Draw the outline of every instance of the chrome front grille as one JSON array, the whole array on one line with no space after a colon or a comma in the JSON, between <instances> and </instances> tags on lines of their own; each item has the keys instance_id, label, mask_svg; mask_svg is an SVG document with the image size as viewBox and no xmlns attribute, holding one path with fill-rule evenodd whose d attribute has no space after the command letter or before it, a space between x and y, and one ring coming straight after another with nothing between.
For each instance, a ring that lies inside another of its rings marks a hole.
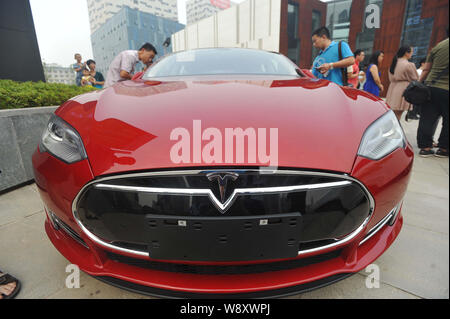
<instances>
[{"instance_id":1,"label":"chrome front grille","mask_svg":"<svg viewBox=\"0 0 450 319\"><path fill-rule=\"evenodd\" d=\"M361 231L368 221L374 208L373 198L361 183L346 175L321 172L282 170L273 171L223 169L214 171L208 170L173 171L153 172L106 177L95 180L84 187L73 203L73 210L75 218L85 233L100 245L139 255L152 255L152 246L155 241L158 248L168 247L164 234L174 232L174 236L182 241L184 236L195 236L204 231L205 240L214 240L217 231L208 233L209 222L203 223L207 228L201 226L205 219L232 221L236 219L242 220L242 224L228 223L234 227L248 227L262 223L253 228L256 234L264 225L286 230L283 225L274 226L273 220L279 220L278 216L289 214L296 214L300 215L297 235L286 239L286 245L294 245L299 254L327 248L351 240ZM229 180L224 190L220 183L228 174L237 174L238 178ZM150 227L153 216L158 219L158 229ZM213 172L220 177L215 180L206 178ZM147 247L147 250L134 250L126 247ZM222 238L228 232L224 228Z\"/></svg>"}]
</instances>

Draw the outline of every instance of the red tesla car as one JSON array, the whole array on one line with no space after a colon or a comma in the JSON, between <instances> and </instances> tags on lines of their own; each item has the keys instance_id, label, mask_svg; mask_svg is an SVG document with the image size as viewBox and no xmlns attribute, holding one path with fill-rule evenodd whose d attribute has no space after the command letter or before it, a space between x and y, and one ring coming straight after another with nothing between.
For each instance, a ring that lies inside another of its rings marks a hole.
<instances>
[{"instance_id":1,"label":"red tesla car","mask_svg":"<svg viewBox=\"0 0 450 319\"><path fill-rule=\"evenodd\" d=\"M330 284L360 271L373 262L390 246L400 232L403 220L401 210L413 162L413 152L394 114L382 100L364 92L308 76L281 54L257 50L237 49L201 49L171 54L163 58L139 78L73 98L59 107L49 121L38 147L32 158L36 182L47 213L45 229L52 243L67 259L89 275L116 286L154 296L200 298L271 297L295 294Z\"/></svg>"}]
</instances>

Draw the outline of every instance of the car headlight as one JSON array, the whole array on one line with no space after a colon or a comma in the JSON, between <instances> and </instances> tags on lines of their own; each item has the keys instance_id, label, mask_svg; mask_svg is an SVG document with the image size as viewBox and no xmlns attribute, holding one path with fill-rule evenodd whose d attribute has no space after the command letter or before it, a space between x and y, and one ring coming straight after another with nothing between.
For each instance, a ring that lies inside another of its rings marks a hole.
<instances>
[{"instance_id":1,"label":"car headlight","mask_svg":"<svg viewBox=\"0 0 450 319\"><path fill-rule=\"evenodd\" d=\"M406 145L406 139L403 131L393 111L389 111L371 124L364 134L358 151L358 155L374 160L380 159L389 154L398 148L404 148Z\"/></svg>"},{"instance_id":2,"label":"car headlight","mask_svg":"<svg viewBox=\"0 0 450 319\"><path fill-rule=\"evenodd\" d=\"M46 128L44 131L39 148L42 152L46 151L58 158L67 163L72 163L88 158L82 142L81 138L74 128L54 114L50 119Z\"/></svg>"}]
</instances>

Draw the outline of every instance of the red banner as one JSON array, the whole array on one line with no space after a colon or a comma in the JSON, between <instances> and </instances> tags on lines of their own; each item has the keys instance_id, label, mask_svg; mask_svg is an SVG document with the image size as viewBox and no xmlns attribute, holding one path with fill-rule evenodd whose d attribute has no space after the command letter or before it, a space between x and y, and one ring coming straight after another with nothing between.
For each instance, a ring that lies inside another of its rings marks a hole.
<instances>
[{"instance_id":1,"label":"red banner","mask_svg":"<svg viewBox=\"0 0 450 319\"><path fill-rule=\"evenodd\" d=\"M222 9L226 9L231 7L231 5L230 0L210 0L210 1L212 5Z\"/></svg>"}]
</instances>

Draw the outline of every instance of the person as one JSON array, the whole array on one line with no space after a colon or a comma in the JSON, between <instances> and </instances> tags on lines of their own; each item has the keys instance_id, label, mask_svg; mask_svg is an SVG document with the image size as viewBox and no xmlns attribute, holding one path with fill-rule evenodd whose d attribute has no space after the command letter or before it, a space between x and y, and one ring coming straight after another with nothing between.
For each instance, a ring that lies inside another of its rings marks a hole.
<instances>
[{"instance_id":1,"label":"person","mask_svg":"<svg viewBox=\"0 0 450 319\"><path fill-rule=\"evenodd\" d=\"M81 85L82 87L89 86L93 86L93 84L95 81L95 80L90 74L88 69L86 68L82 69L83 75L81 79Z\"/></svg>"},{"instance_id":2,"label":"person","mask_svg":"<svg viewBox=\"0 0 450 319\"><path fill-rule=\"evenodd\" d=\"M368 92L376 96L380 96L380 92L384 91L384 86L382 85L380 77L381 73L379 71L379 66L381 65L384 58L384 51L377 51L372 54L367 68L366 75L366 81L363 87L364 91Z\"/></svg>"},{"instance_id":3,"label":"person","mask_svg":"<svg viewBox=\"0 0 450 319\"><path fill-rule=\"evenodd\" d=\"M358 49L354 52L355 62L352 66L349 66L347 70L348 74L348 83L352 85L352 87L357 88L358 88L360 67L359 68L360 63L364 61L365 56L365 52L360 49Z\"/></svg>"},{"instance_id":4,"label":"person","mask_svg":"<svg viewBox=\"0 0 450 319\"><path fill-rule=\"evenodd\" d=\"M430 52L427 57L424 69L418 81L425 81L425 84L430 87L431 98L429 102L422 107L417 136L418 147L420 148L419 156L424 157L434 156L448 158L448 152L449 142L448 138L449 132L449 106L448 102L449 98L449 50L448 27L447 30L447 38L436 45ZM442 127L438 143L438 149L435 153L432 148L433 146L433 136L435 132L437 120L442 116Z\"/></svg>"},{"instance_id":5,"label":"person","mask_svg":"<svg viewBox=\"0 0 450 319\"><path fill-rule=\"evenodd\" d=\"M419 76L416 70L415 64L409 61L415 52L412 47L408 45L400 47L393 59L388 74L390 83L386 97L386 102L394 112L399 122L403 113L403 112L409 110L412 105L404 99L403 94L410 82L419 80Z\"/></svg>"},{"instance_id":6,"label":"person","mask_svg":"<svg viewBox=\"0 0 450 319\"><path fill-rule=\"evenodd\" d=\"M358 84L357 89L361 89L363 86L366 80L366 78L364 70L361 70L361 68L359 73L358 80Z\"/></svg>"},{"instance_id":7,"label":"person","mask_svg":"<svg viewBox=\"0 0 450 319\"><path fill-rule=\"evenodd\" d=\"M354 56L349 46L346 42L341 42L341 46L342 60L339 59L339 44L334 41L331 41L329 31L325 26L315 30L312 36L313 47L320 49L319 54L314 61L312 71L314 76L323 79L329 80L339 85L344 85L342 73L342 68L346 73L347 67L348 67L354 64L355 60Z\"/></svg>"},{"instance_id":8,"label":"person","mask_svg":"<svg viewBox=\"0 0 450 319\"><path fill-rule=\"evenodd\" d=\"M90 75L93 79L93 86L96 88L101 89L105 83L104 77L103 76L101 72L96 71L96 64L94 60L90 59L86 62L86 63L90 71L89 72Z\"/></svg>"},{"instance_id":9,"label":"person","mask_svg":"<svg viewBox=\"0 0 450 319\"><path fill-rule=\"evenodd\" d=\"M19 280L10 275L6 273L3 273L0 269L0 299L11 299L15 297L19 292L21 288L21 284Z\"/></svg>"},{"instance_id":10,"label":"person","mask_svg":"<svg viewBox=\"0 0 450 319\"><path fill-rule=\"evenodd\" d=\"M419 62L419 69L418 67L417 72L420 78L420 74L421 75L423 71L425 66L426 58L422 58Z\"/></svg>"},{"instance_id":11,"label":"person","mask_svg":"<svg viewBox=\"0 0 450 319\"><path fill-rule=\"evenodd\" d=\"M412 109L409 110L406 115L405 118L406 121L411 120L418 120L420 116L420 112L421 106L419 105L412 105ZM419 78L421 74L425 65L425 63L426 59L424 58L419 61L419 67L417 68L417 72L419 76Z\"/></svg>"},{"instance_id":12,"label":"person","mask_svg":"<svg viewBox=\"0 0 450 319\"><path fill-rule=\"evenodd\" d=\"M116 56L110 64L105 83L104 87L108 87L120 81L128 80L132 79L132 75L134 71L135 66L140 60L146 68L151 64L154 57L156 56L157 52L154 46L149 43L144 43L138 51L134 50L129 50L123 51Z\"/></svg>"},{"instance_id":13,"label":"person","mask_svg":"<svg viewBox=\"0 0 450 319\"><path fill-rule=\"evenodd\" d=\"M81 86L81 79L83 75L83 69L85 68L86 64L81 62L82 60L81 54L77 53L74 56L77 62L74 64L72 64L72 68L76 73L76 84L77 86Z\"/></svg>"}]
</instances>

